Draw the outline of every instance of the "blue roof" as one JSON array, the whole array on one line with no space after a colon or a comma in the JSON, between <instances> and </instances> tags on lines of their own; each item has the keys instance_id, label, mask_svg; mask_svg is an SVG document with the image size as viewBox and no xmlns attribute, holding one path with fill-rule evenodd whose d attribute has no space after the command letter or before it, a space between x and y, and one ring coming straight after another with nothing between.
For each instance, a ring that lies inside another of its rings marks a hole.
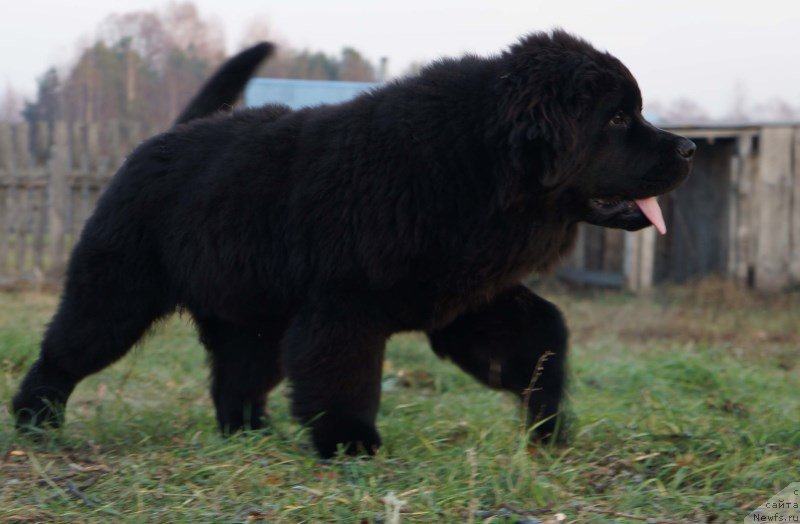
<instances>
[{"instance_id":1,"label":"blue roof","mask_svg":"<svg viewBox=\"0 0 800 524\"><path fill-rule=\"evenodd\" d=\"M245 89L244 98L246 106L256 107L274 103L284 104L294 109L310 106L343 102L352 98L361 93L379 85L380 83L309 80L261 78L257 78L250 81Z\"/></svg>"}]
</instances>

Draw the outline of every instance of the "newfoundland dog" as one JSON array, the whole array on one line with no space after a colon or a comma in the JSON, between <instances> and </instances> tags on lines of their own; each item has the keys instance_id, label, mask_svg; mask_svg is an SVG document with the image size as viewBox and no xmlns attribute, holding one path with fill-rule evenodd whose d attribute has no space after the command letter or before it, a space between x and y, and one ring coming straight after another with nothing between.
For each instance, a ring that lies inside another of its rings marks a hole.
<instances>
[{"instance_id":1,"label":"newfoundland dog","mask_svg":"<svg viewBox=\"0 0 800 524\"><path fill-rule=\"evenodd\" d=\"M264 427L266 394L285 377L290 381L292 413L307 426L319 454L374 452L381 442L376 428L385 340L393 333L411 330L427 331L434 351L491 387L511 391L523 399L538 437L553 438L563 387L568 332L558 309L519 283L527 274L552 268L571 247L579 221L634 231L652 224L663 230L663 220L654 197L672 190L688 176L695 147L691 141L651 126L641 115L642 99L635 79L621 61L578 38L558 31L528 35L499 56L440 60L412 76L382 86L345 103L293 110L276 106L210 115L237 95L255 66L271 49L264 44L234 58L206 86L171 130L147 140L130 155L107 188L72 254L60 306L46 332L39 357L13 400L18 426L60 425L66 401L78 381L121 358L153 323L178 308L190 311L211 357L213 402L222 431Z\"/></svg>"}]
</instances>

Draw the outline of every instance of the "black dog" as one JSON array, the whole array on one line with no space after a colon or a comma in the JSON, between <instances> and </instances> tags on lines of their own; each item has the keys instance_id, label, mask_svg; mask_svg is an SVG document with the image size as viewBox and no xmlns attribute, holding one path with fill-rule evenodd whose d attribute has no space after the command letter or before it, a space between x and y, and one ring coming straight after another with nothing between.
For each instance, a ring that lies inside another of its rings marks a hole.
<instances>
[{"instance_id":1,"label":"black dog","mask_svg":"<svg viewBox=\"0 0 800 524\"><path fill-rule=\"evenodd\" d=\"M400 80L343 104L295 110L277 106L194 120L145 142L126 161L103 196L72 254L61 304L45 336L39 358L13 401L18 424L59 424L60 409L77 382L122 357L152 323L180 306L193 314L212 359L212 394L223 431L262 427L267 392L285 376L291 381L293 415L309 426L318 453L330 457L341 444L347 452L372 451L381 443L375 426L385 339L397 331L426 330L437 354L449 358L483 382L523 396L540 437L552 434L562 392L567 333L559 310L518 283L527 274L552 267L571 246L578 221L635 230L661 219L651 197L670 191L688 176L694 143L651 126L641 116L641 96L633 76L617 59L562 31L527 36L499 57L443 60L426 68L417 76ZM204 116L190 108L188 118Z\"/></svg>"}]
</instances>

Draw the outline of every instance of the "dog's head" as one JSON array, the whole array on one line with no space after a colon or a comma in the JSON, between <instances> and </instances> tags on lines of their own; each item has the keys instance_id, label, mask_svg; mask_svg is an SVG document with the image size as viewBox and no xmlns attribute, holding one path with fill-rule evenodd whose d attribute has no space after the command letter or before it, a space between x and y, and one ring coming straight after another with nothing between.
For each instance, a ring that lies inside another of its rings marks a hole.
<instances>
[{"instance_id":1,"label":"dog's head","mask_svg":"<svg viewBox=\"0 0 800 524\"><path fill-rule=\"evenodd\" d=\"M663 219L654 197L671 191L689 176L695 145L685 138L654 127L643 118L641 93L633 76L619 60L562 31L555 31L551 34L534 34L522 39L500 58L501 74L498 86L499 114L504 132L508 137L506 190L510 199L534 185L537 191L560 195L558 199L570 201L568 219L635 231L652 224L663 231Z\"/></svg>"}]
</instances>

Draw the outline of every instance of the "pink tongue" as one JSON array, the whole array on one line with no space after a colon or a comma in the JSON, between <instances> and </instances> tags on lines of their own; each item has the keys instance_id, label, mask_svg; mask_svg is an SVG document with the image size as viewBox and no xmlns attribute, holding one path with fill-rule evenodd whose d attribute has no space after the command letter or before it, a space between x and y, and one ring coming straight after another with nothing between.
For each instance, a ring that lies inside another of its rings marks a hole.
<instances>
[{"instance_id":1,"label":"pink tongue","mask_svg":"<svg viewBox=\"0 0 800 524\"><path fill-rule=\"evenodd\" d=\"M643 213L646 216L659 232L660 234L664 235L667 231L665 222L660 208L656 198L654 197L643 199L637 199L635 202Z\"/></svg>"}]
</instances>

